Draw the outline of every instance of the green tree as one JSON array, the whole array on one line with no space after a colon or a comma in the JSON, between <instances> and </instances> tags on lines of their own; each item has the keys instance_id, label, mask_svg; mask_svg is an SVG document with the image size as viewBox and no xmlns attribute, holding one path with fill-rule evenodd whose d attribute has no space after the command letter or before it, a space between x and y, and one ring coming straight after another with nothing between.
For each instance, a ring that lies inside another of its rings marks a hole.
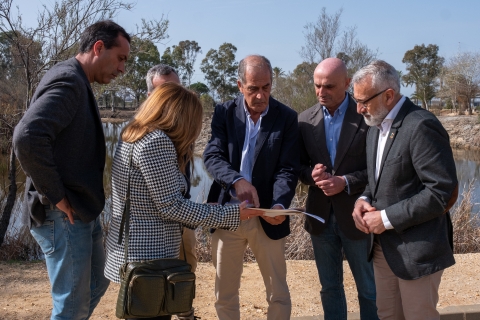
<instances>
[{"instance_id":1,"label":"green tree","mask_svg":"<svg viewBox=\"0 0 480 320\"><path fill-rule=\"evenodd\" d=\"M190 86L192 76L195 70L194 66L197 56L200 51L201 54L201 48L196 41L184 40L186 41L180 41L178 45L173 47L173 53L174 57L178 57L178 72L183 84L187 86Z\"/></svg>"},{"instance_id":2,"label":"green tree","mask_svg":"<svg viewBox=\"0 0 480 320\"><path fill-rule=\"evenodd\" d=\"M232 98L238 92L236 72L238 67L238 62L235 61L235 54L237 49L232 43L223 43L218 50L210 49L202 61L200 69L205 74L205 78L211 90L216 93L217 96L222 102Z\"/></svg>"},{"instance_id":3,"label":"green tree","mask_svg":"<svg viewBox=\"0 0 480 320\"><path fill-rule=\"evenodd\" d=\"M191 79L195 70L194 71L194 66L197 56L200 51L201 54L201 48L196 41L184 40L185 41L180 41L178 45L173 45L172 48L168 47L164 52L161 59L161 63L169 65L175 68L182 82L186 87L190 86Z\"/></svg>"},{"instance_id":4,"label":"green tree","mask_svg":"<svg viewBox=\"0 0 480 320\"><path fill-rule=\"evenodd\" d=\"M271 70L273 71L272 88L272 89L275 88L276 85L280 78L284 77L286 75L284 71L280 68L279 67L275 67Z\"/></svg>"},{"instance_id":5,"label":"green tree","mask_svg":"<svg viewBox=\"0 0 480 320\"><path fill-rule=\"evenodd\" d=\"M202 104L204 111L204 113L208 114L213 112L215 106L215 102L213 98L208 94L203 94L200 96L200 100Z\"/></svg>"},{"instance_id":6,"label":"green tree","mask_svg":"<svg viewBox=\"0 0 480 320\"><path fill-rule=\"evenodd\" d=\"M189 88L194 91L199 95L206 94L210 91L208 87L208 86L201 82L197 82L193 84L191 84Z\"/></svg>"},{"instance_id":7,"label":"green tree","mask_svg":"<svg viewBox=\"0 0 480 320\"><path fill-rule=\"evenodd\" d=\"M137 108L140 104L140 100L146 96L147 90L145 76L150 68L160 63L160 55L157 48L153 42L147 39L141 39L137 37L132 37L131 44L130 43L131 53L127 61L125 76L121 78L121 84L128 88L134 97Z\"/></svg>"},{"instance_id":8,"label":"green tree","mask_svg":"<svg viewBox=\"0 0 480 320\"><path fill-rule=\"evenodd\" d=\"M279 77L275 80L275 85L272 89L272 96L276 99L289 106L298 112L301 112L314 105L317 101L314 86L313 77L313 73L316 67L316 63L303 62L296 67L294 71L285 76Z\"/></svg>"},{"instance_id":9,"label":"green tree","mask_svg":"<svg viewBox=\"0 0 480 320\"><path fill-rule=\"evenodd\" d=\"M176 70L178 69L178 65L173 56L172 51L170 47L167 47L163 53L160 60L160 63L170 66L176 69Z\"/></svg>"},{"instance_id":10,"label":"green tree","mask_svg":"<svg viewBox=\"0 0 480 320\"><path fill-rule=\"evenodd\" d=\"M432 44L427 46L423 45L417 45L412 49L406 52L402 61L406 66L407 73L403 75L402 79L406 85L415 85L415 91L414 96L422 102L422 107L428 109L430 104L428 104L435 95L439 84L438 79L444 62L444 58L438 55L439 46Z\"/></svg>"}]
</instances>

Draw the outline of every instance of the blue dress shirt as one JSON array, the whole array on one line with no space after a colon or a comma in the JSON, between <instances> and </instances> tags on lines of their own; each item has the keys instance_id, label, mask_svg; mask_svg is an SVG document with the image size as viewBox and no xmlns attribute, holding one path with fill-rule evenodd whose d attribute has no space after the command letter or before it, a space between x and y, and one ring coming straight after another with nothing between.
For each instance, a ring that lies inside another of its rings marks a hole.
<instances>
[{"instance_id":1,"label":"blue dress shirt","mask_svg":"<svg viewBox=\"0 0 480 320\"><path fill-rule=\"evenodd\" d=\"M339 139L345 114L349 104L348 93L347 93L344 100L331 116L326 106L322 106L323 111L324 115L324 127L325 131L326 143L330 158L332 166L334 166L337 149ZM348 192L350 192L349 188L348 179L344 176Z\"/></svg>"},{"instance_id":2,"label":"blue dress shirt","mask_svg":"<svg viewBox=\"0 0 480 320\"><path fill-rule=\"evenodd\" d=\"M324 127L325 131L326 143L329 154L331 160L331 164L334 166L337 149L337 147L343 122L348 105L348 95L347 93L345 99L335 111L333 116L329 113L328 109L324 106L322 106L323 111L324 115Z\"/></svg>"}]
</instances>

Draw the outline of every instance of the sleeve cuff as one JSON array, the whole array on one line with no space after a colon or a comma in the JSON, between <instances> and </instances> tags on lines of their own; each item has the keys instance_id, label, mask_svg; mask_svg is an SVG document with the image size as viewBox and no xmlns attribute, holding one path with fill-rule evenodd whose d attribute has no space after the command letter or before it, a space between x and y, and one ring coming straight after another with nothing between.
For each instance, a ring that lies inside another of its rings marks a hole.
<instances>
[{"instance_id":1,"label":"sleeve cuff","mask_svg":"<svg viewBox=\"0 0 480 320\"><path fill-rule=\"evenodd\" d=\"M231 184L231 186L229 192L230 196L234 198L236 198L236 192L234 187L233 186L236 182L242 179L245 179L242 177L238 177L238 178L234 180Z\"/></svg>"},{"instance_id":2,"label":"sleeve cuff","mask_svg":"<svg viewBox=\"0 0 480 320\"><path fill-rule=\"evenodd\" d=\"M387 230L392 229L394 229L389 220L386 214L386 212L385 210L381 210L381 216L384 226Z\"/></svg>"},{"instance_id":3,"label":"sleeve cuff","mask_svg":"<svg viewBox=\"0 0 480 320\"><path fill-rule=\"evenodd\" d=\"M282 204L278 203L274 205L270 208L272 208L277 205L282 207L283 210L285 210L285 208Z\"/></svg>"},{"instance_id":4,"label":"sleeve cuff","mask_svg":"<svg viewBox=\"0 0 480 320\"><path fill-rule=\"evenodd\" d=\"M357 201L361 199L365 200L366 201L371 204L371 201L368 197L364 196L360 196L355 202L354 206L355 206Z\"/></svg>"},{"instance_id":5,"label":"sleeve cuff","mask_svg":"<svg viewBox=\"0 0 480 320\"><path fill-rule=\"evenodd\" d=\"M344 174L343 178L345 179L346 185L344 189L345 192L350 195L350 189L348 180L346 176Z\"/></svg>"}]
</instances>

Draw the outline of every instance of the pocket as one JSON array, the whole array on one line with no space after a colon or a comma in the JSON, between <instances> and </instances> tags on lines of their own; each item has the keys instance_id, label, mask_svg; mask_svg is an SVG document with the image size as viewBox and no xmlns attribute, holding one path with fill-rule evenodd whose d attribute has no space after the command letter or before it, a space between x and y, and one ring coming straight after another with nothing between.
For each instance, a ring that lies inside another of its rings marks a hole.
<instances>
[{"instance_id":1,"label":"pocket","mask_svg":"<svg viewBox=\"0 0 480 320\"><path fill-rule=\"evenodd\" d=\"M141 274L136 274L131 278L129 285L129 290L127 306L129 315L135 317L149 317L161 315L164 303L165 287L165 279L163 275Z\"/></svg>"},{"instance_id":2,"label":"pocket","mask_svg":"<svg viewBox=\"0 0 480 320\"><path fill-rule=\"evenodd\" d=\"M53 253L55 248L55 243L54 239L55 231L55 225L54 220L45 220L42 226L38 227L32 227L30 232L36 241L39 245L42 251L45 255L49 255Z\"/></svg>"},{"instance_id":3,"label":"pocket","mask_svg":"<svg viewBox=\"0 0 480 320\"><path fill-rule=\"evenodd\" d=\"M181 313L190 311L192 307L192 303L195 296L195 274L191 272L179 272L171 274L167 277L167 290L165 299L165 311L169 314Z\"/></svg>"},{"instance_id":4,"label":"pocket","mask_svg":"<svg viewBox=\"0 0 480 320\"><path fill-rule=\"evenodd\" d=\"M402 157L400 154L400 156L393 158L385 160L384 167L385 167L397 164L397 163L401 163L402 161Z\"/></svg>"}]
</instances>

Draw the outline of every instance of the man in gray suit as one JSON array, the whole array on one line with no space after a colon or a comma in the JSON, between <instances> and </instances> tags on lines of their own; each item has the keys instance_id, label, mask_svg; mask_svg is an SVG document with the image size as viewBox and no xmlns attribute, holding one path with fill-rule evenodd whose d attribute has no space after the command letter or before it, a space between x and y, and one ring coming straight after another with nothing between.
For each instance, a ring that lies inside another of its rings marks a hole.
<instances>
[{"instance_id":1,"label":"man in gray suit","mask_svg":"<svg viewBox=\"0 0 480 320\"><path fill-rule=\"evenodd\" d=\"M441 319L436 309L440 281L444 269L454 264L452 241L452 227L448 210L456 199L457 181L455 165L447 133L436 117L426 110L415 105L406 97L401 95L399 77L395 68L383 61L375 61L357 72L353 77L354 95L357 102L357 112L363 115L367 124L371 127L367 136L367 162L368 184L363 194L355 204L353 215L357 229L372 235L372 245L369 258L373 258L377 295L378 316L382 319Z\"/></svg>"},{"instance_id":2,"label":"man in gray suit","mask_svg":"<svg viewBox=\"0 0 480 320\"><path fill-rule=\"evenodd\" d=\"M79 52L75 57L57 64L46 73L39 84L27 111L15 129L13 140L15 152L27 176L25 196L26 201L24 219L45 255L46 263L52 289L53 307L51 319L88 319L109 285L103 274L105 259L102 232L99 216L104 206L103 172L105 163L105 141L97 105L90 83L107 84L118 75L123 73L130 48L130 37L123 28L110 20L98 22L88 27L80 37Z\"/></svg>"},{"instance_id":3,"label":"man in gray suit","mask_svg":"<svg viewBox=\"0 0 480 320\"><path fill-rule=\"evenodd\" d=\"M357 229L351 216L354 204L363 191L367 182L365 142L368 128L362 116L356 112L356 104L347 92L350 82L345 64L338 58L326 58L316 68L314 74L315 91L319 102L299 115L300 142L300 180L309 187L306 208L308 212L323 218L325 223L306 216L305 228L310 234L312 241L316 263L321 284L321 298L325 319L347 319L347 306L343 283L343 263L343 258L345 254L356 283L361 315L361 319L377 319L377 311L375 299L375 287L372 263L366 260L369 239L367 235Z\"/></svg>"}]
</instances>

